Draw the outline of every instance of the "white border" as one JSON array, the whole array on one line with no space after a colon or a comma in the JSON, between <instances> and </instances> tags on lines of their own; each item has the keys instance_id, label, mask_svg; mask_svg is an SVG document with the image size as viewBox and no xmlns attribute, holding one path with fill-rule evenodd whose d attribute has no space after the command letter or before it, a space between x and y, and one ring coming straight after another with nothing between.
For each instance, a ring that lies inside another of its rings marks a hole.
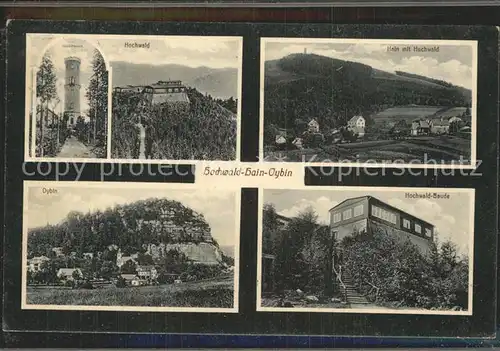
<instances>
[{"instance_id":1,"label":"white border","mask_svg":"<svg viewBox=\"0 0 500 351\"><path fill-rule=\"evenodd\" d=\"M110 162L117 163L182 164L195 164L201 162L238 162L240 159L241 147L241 134L242 80L243 48L243 36L179 35L122 35L100 34L68 34L46 33L26 33L26 66L25 89L25 162L79 162L106 163ZM178 38L181 37L199 38L206 41L213 40L231 40L238 41L238 58L237 97L237 107L236 124L237 122L235 156L235 160L197 160L141 159L123 159L111 157L112 129L112 114L113 70L110 61L106 58L106 54L102 49L98 43L99 38L107 39L148 40L155 40L173 38ZM29 146L29 122L32 104L36 104L36 100L32 101L36 85L36 79L34 79L35 68L38 63L34 63L30 62L30 46L32 38L44 36L53 38L39 55L40 59L47 49L55 42L64 38L85 40L101 52L106 63L108 71L108 104L107 155L103 158L69 158L47 157L38 157L30 156L30 151L35 156L36 130L36 125L31 129L32 137L32 142Z\"/></svg>"},{"instance_id":2,"label":"white border","mask_svg":"<svg viewBox=\"0 0 500 351\"><path fill-rule=\"evenodd\" d=\"M474 249L474 229L475 189L471 188L427 188L393 187L372 187L338 186L326 186L306 188L301 186L293 187L283 187L279 186L264 189L259 187L258 204L258 227L257 280L256 303L257 311L262 312L283 312L294 313L298 312L333 313L356 313L379 314L432 315L454 315L471 316L473 313L473 285ZM414 192L416 191L429 192L465 193L469 194L470 202L469 207L470 209L468 254L469 264L468 299L468 309L465 311L450 311L407 309L371 308L367 309L357 308L341 308L299 307L290 308L282 307L265 307L261 305L262 249L262 214L264 203L264 190L272 190L274 189L318 192L333 191L358 191L362 193L368 191L409 192Z\"/></svg>"},{"instance_id":3,"label":"white border","mask_svg":"<svg viewBox=\"0 0 500 351\"><path fill-rule=\"evenodd\" d=\"M449 45L460 45L469 46L472 51L472 85L471 124L471 161L470 165L449 164L440 164L436 165L428 164L397 163L353 162L284 162L285 163L298 163L309 166L324 167L355 167L378 168L382 167L393 168L419 168L423 169L427 168L436 169L474 169L478 166L476 153L477 141L477 82L478 56L477 52L478 42L475 40L436 40L390 39L368 39L320 38L268 37L270 38L261 38L260 53L260 90L259 123L260 128L259 143L259 158L260 162L266 162L264 157L264 100L266 43L303 43L358 44L362 43L371 44L381 44L385 43L395 45L402 45L406 44L419 45L438 45L442 46Z\"/></svg>"},{"instance_id":4,"label":"white border","mask_svg":"<svg viewBox=\"0 0 500 351\"><path fill-rule=\"evenodd\" d=\"M210 307L168 307L134 306L96 306L74 305L44 305L28 304L26 300L27 284L27 242L28 230L27 221L28 191L30 187L37 186L43 186L57 188L100 188L104 192L110 188L137 188L156 189L160 188L182 190L189 190L197 189L200 191L217 191L222 188L213 187L208 189L205 187L201 188L193 184L169 183L105 182L86 182L82 181L76 182L44 181L24 181L23 188L23 213L22 262L21 309L30 310L67 310L90 311L125 311L148 312L173 312L220 313L238 313L239 293L240 238L241 196L241 189L233 189L235 200L234 207L235 205L234 231L235 239L234 254L233 307L226 308Z\"/></svg>"}]
</instances>

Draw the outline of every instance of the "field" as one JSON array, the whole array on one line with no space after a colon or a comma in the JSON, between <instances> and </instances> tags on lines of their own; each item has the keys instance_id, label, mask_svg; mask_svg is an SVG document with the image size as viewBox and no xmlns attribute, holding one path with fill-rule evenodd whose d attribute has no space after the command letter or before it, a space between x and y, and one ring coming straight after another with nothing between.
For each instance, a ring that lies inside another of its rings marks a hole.
<instances>
[{"instance_id":1,"label":"field","mask_svg":"<svg viewBox=\"0 0 500 351\"><path fill-rule=\"evenodd\" d=\"M401 119L407 120L411 120L415 119L428 117L433 115L437 113L441 110L448 110L444 107L438 106L425 106L410 105L406 106L400 106L389 108L374 115L372 117L375 123L387 121L397 121Z\"/></svg>"},{"instance_id":2,"label":"field","mask_svg":"<svg viewBox=\"0 0 500 351\"><path fill-rule=\"evenodd\" d=\"M153 286L118 288L114 287L94 289L70 289L50 287L37 288L33 287L27 287L27 303L37 305L61 305L122 306L180 307L205 307L228 308L233 307L234 284L231 276L223 278L187 283Z\"/></svg>"},{"instance_id":3,"label":"field","mask_svg":"<svg viewBox=\"0 0 500 351\"><path fill-rule=\"evenodd\" d=\"M385 140L333 145L315 149L310 149L283 151L275 151L269 150L265 153L266 161L299 162L337 162L341 161L362 162L376 162L423 163L425 159L430 160L434 160L438 163L447 163L458 162L461 158L465 161L470 159L471 148L471 144L470 140L458 137L450 136L424 136L420 137L412 137L402 140Z\"/></svg>"}]
</instances>

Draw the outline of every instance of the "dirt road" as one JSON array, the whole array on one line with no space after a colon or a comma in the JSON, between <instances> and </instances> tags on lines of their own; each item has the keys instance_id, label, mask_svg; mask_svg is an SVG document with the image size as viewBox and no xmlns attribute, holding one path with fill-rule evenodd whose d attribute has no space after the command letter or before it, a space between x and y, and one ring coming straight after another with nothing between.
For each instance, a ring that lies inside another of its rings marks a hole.
<instances>
[{"instance_id":1,"label":"dirt road","mask_svg":"<svg viewBox=\"0 0 500 351\"><path fill-rule=\"evenodd\" d=\"M96 156L90 151L88 147L81 142L74 136L69 136L66 140L59 153L56 157L65 158L95 158Z\"/></svg>"}]
</instances>

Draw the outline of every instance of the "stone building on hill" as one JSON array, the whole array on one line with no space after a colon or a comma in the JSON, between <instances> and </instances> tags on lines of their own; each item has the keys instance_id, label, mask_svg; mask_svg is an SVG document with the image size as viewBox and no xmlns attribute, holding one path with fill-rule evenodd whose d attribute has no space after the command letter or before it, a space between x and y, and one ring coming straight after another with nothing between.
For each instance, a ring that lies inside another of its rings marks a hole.
<instances>
[{"instance_id":1,"label":"stone building on hill","mask_svg":"<svg viewBox=\"0 0 500 351\"><path fill-rule=\"evenodd\" d=\"M116 87L114 90L115 93L134 93L143 95L147 101L152 105L166 104L175 108L176 112L188 112L190 107L190 100L187 93L187 87L179 80L172 81L159 81L155 83L147 85L131 85L120 87Z\"/></svg>"}]
</instances>

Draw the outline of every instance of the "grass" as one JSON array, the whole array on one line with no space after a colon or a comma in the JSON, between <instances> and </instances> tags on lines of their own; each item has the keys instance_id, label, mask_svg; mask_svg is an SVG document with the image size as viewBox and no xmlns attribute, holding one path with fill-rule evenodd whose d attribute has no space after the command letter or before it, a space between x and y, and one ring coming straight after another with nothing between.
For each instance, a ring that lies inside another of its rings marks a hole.
<instances>
[{"instance_id":1,"label":"grass","mask_svg":"<svg viewBox=\"0 0 500 351\"><path fill-rule=\"evenodd\" d=\"M471 147L470 140L452 136L426 136L424 137L411 137L405 140L386 140L370 141L347 144L339 144L335 146L336 150L330 150L328 145L321 148L311 149L280 151L269 151L265 152L266 160L270 161L299 162L303 161L310 162L331 162L347 160L365 162L369 160L375 162L393 162L397 160L405 163L416 160L424 161L424 155L427 155L427 160L435 160L437 163L442 161L446 162L459 161L461 155L465 159L470 159Z\"/></svg>"},{"instance_id":2,"label":"grass","mask_svg":"<svg viewBox=\"0 0 500 351\"><path fill-rule=\"evenodd\" d=\"M162 307L206 307L229 308L233 307L233 296L234 292L232 280L220 280L218 281L208 281L157 286L118 288L114 287L90 290L82 289L68 289L38 288L28 287L27 296L27 304L42 305L67 305L106 306L139 306Z\"/></svg>"}]
</instances>

